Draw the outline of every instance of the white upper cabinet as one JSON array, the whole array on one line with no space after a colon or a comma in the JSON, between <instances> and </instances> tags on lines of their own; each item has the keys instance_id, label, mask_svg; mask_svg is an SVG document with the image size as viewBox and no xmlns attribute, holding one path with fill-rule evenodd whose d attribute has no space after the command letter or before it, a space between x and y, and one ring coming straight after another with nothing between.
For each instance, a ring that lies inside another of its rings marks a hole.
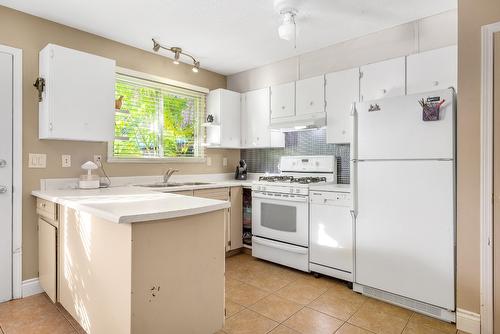
<instances>
[{"instance_id":1,"label":"white upper cabinet","mask_svg":"<svg viewBox=\"0 0 500 334\"><path fill-rule=\"evenodd\" d=\"M361 96L360 97L361 101L366 101L388 97L405 95L406 91L405 87L406 83L405 57L400 57L381 62L371 64L360 67L361 72L360 87Z\"/></svg>"},{"instance_id":2,"label":"white upper cabinet","mask_svg":"<svg viewBox=\"0 0 500 334\"><path fill-rule=\"evenodd\" d=\"M115 92L115 61L109 59L52 44L48 44L39 54L39 76L45 80L45 88L42 94L42 99L39 103L39 139L51 139L85 141L112 141L114 136L114 118L115 112L114 108Z\"/></svg>"},{"instance_id":3,"label":"white upper cabinet","mask_svg":"<svg viewBox=\"0 0 500 334\"><path fill-rule=\"evenodd\" d=\"M288 117L293 117L295 114L295 82L288 83L274 86L271 86L271 119L273 120Z\"/></svg>"},{"instance_id":4,"label":"white upper cabinet","mask_svg":"<svg viewBox=\"0 0 500 334\"><path fill-rule=\"evenodd\" d=\"M346 143L350 143L352 139L352 125L353 127L351 112L354 103L359 101L359 68L355 68L327 74L326 79L325 93L327 117L327 143L333 143L337 144Z\"/></svg>"},{"instance_id":5,"label":"white upper cabinet","mask_svg":"<svg viewBox=\"0 0 500 334\"><path fill-rule=\"evenodd\" d=\"M304 115L316 113L324 113L325 109L325 79L324 75L319 76L302 80L296 82L296 115Z\"/></svg>"},{"instance_id":6,"label":"white upper cabinet","mask_svg":"<svg viewBox=\"0 0 500 334\"><path fill-rule=\"evenodd\" d=\"M207 99L207 114L211 115L215 118L212 124L206 123L207 129L207 147L240 148L240 102L241 94L236 92L224 89L217 89L209 92Z\"/></svg>"},{"instance_id":7,"label":"white upper cabinet","mask_svg":"<svg viewBox=\"0 0 500 334\"><path fill-rule=\"evenodd\" d=\"M444 89L451 87L457 88L457 45L411 55L407 57L407 93L411 94Z\"/></svg>"},{"instance_id":8,"label":"white upper cabinet","mask_svg":"<svg viewBox=\"0 0 500 334\"><path fill-rule=\"evenodd\" d=\"M242 148L284 147L284 134L280 132L271 130L269 127L270 121L270 92L269 88L261 89L252 91L242 94L242 117L241 128L245 130L241 131L242 137Z\"/></svg>"}]
</instances>

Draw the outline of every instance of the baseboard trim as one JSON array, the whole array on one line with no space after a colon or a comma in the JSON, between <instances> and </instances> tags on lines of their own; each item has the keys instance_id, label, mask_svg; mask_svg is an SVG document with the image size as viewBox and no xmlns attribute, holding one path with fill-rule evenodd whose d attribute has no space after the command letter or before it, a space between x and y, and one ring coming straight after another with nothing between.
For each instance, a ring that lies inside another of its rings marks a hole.
<instances>
[{"instance_id":1,"label":"baseboard trim","mask_svg":"<svg viewBox=\"0 0 500 334\"><path fill-rule=\"evenodd\" d=\"M472 334L480 334L480 314L457 308L456 313L456 317L457 321L456 322L457 329L464 332Z\"/></svg>"},{"instance_id":2,"label":"baseboard trim","mask_svg":"<svg viewBox=\"0 0 500 334\"><path fill-rule=\"evenodd\" d=\"M23 298L44 292L41 286L38 278L31 278L33 279L24 280L22 283L22 296Z\"/></svg>"}]
</instances>

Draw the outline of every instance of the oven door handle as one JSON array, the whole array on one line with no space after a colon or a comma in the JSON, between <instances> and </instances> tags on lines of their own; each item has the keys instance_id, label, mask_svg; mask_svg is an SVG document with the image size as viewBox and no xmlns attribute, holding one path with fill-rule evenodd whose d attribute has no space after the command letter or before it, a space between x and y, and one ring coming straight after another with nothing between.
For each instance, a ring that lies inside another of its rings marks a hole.
<instances>
[{"instance_id":1,"label":"oven door handle","mask_svg":"<svg viewBox=\"0 0 500 334\"><path fill-rule=\"evenodd\" d=\"M275 248L283 250L290 252L301 254L307 254L308 251L307 248L296 246L289 245L287 244L270 241L263 239L253 237L252 242L255 243L265 246L273 248Z\"/></svg>"},{"instance_id":2,"label":"oven door handle","mask_svg":"<svg viewBox=\"0 0 500 334\"><path fill-rule=\"evenodd\" d=\"M280 201L299 202L307 202L309 197L305 196L299 196L295 195L292 197L291 195L281 194L276 196L274 195L269 195L258 192L253 192L252 195L253 198L266 199L276 200Z\"/></svg>"}]
</instances>

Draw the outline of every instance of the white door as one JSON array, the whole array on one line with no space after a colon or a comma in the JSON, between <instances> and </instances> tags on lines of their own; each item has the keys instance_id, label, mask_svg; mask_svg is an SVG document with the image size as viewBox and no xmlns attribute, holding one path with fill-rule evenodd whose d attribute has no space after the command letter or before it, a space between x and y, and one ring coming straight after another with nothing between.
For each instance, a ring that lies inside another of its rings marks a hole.
<instances>
[{"instance_id":1,"label":"white door","mask_svg":"<svg viewBox=\"0 0 500 334\"><path fill-rule=\"evenodd\" d=\"M457 47L456 45L411 55L407 57L407 93L410 94L425 92L452 87L457 88L457 70L458 56Z\"/></svg>"},{"instance_id":2,"label":"white door","mask_svg":"<svg viewBox=\"0 0 500 334\"><path fill-rule=\"evenodd\" d=\"M353 103L359 101L359 68L355 68L327 74L325 92L327 119L327 143L350 143L352 139L352 123L351 110Z\"/></svg>"},{"instance_id":3,"label":"white door","mask_svg":"<svg viewBox=\"0 0 500 334\"><path fill-rule=\"evenodd\" d=\"M284 194L272 193L267 194L252 192L252 234L256 236L306 247L308 246L308 201L307 197L297 195L293 197Z\"/></svg>"},{"instance_id":4,"label":"white door","mask_svg":"<svg viewBox=\"0 0 500 334\"><path fill-rule=\"evenodd\" d=\"M12 159L12 128L13 106L12 102L13 98L13 59L12 55L0 52L0 158L0 260L0 302L12 299L12 184L13 180Z\"/></svg>"},{"instance_id":5,"label":"white door","mask_svg":"<svg viewBox=\"0 0 500 334\"><path fill-rule=\"evenodd\" d=\"M315 113L321 113L325 111L325 89L324 82L325 80L323 75L315 77L301 80L296 82L296 115L305 115Z\"/></svg>"},{"instance_id":6,"label":"white door","mask_svg":"<svg viewBox=\"0 0 500 334\"><path fill-rule=\"evenodd\" d=\"M356 105L357 121L357 145L358 159L452 159L454 154L454 113L453 92L449 89L425 94L396 97L374 101L364 102ZM423 98L437 98L446 101L441 108L438 121L423 121L423 111L418 101ZM379 108L373 109L374 105Z\"/></svg>"},{"instance_id":7,"label":"white door","mask_svg":"<svg viewBox=\"0 0 500 334\"><path fill-rule=\"evenodd\" d=\"M345 193L323 192L310 192L310 262L350 273L353 273L353 224L350 211L351 207L351 195Z\"/></svg>"},{"instance_id":8,"label":"white door","mask_svg":"<svg viewBox=\"0 0 500 334\"><path fill-rule=\"evenodd\" d=\"M269 114L270 110L269 99L269 88L262 89L246 92L246 111L248 127L247 131L248 137L246 146L255 148L262 147L269 147L270 143Z\"/></svg>"},{"instance_id":9,"label":"white door","mask_svg":"<svg viewBox=\"0 0 500 334\"><path fill-rule=\"evenodd\" d=\"M405 57L401 57L377 63L362 66L360 70L362 75L360 81L361 101L366 101L388 97L405 95L406 86L405 61Z\"/></svg>"},{"instance_id":10,"label":"white door","mask_svg":"<svg viewBox=\"0 0 500 334\"><path fill-rule=\"evenodd\" d=\"M223 89L220 89L220 108L219 112L220 118L220 136L221 138L220 143L222 147L235 148L240 147L240 118L241 114L240 109L240 93L235 92Z\"/></svg>"},{"instance_id":11,"label":"white door","mask_svg":"<svg viewBox=\"0 0 500 334\"><path fill-rule=\"evenodd\" d=\"M240 97L240 125L241 133L240 131L241 141L241 148L247 148L249 144L249 118L247 113L246 102L246 93L242 93Z\"/></svg>"},{"instance_id":12,"label":"white door","mask_svg":"<svg viewBox=\"0 0 500 334\"><path fill-rule=\"evenodd\" d=\"M271 87L271 119L273 120L286 117L293 117L295 114L295 82L288 83L274 86Z\"/></svg>"},{"instance_id":13,"label":"white door","mask_svg":"<svg viewBox=\"0 0 500 334\"><path fill-rule=\"evenodd\" d=\"M357 177L356 260L356 283L379 289L451 310L455 310L454 295L454 165L454 161L365 161L357 163Z\"/></svg>"}]
</instances>

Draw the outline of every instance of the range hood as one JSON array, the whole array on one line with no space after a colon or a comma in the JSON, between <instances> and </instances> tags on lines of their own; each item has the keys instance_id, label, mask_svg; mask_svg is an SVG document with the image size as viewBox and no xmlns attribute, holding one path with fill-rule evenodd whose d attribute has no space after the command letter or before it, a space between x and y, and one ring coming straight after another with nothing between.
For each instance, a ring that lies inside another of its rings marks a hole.
<instances>
[{"instance_id":1,"label":"range hood","mask_svg":"<svg viewBox=\"0 0 500 334\"><path fill-rule=\"evenodd\" d=\"M271 120L270 128L273 129L279 130L283 132L289 132L320 128L326 126L326 112L319 112L317 113L312 113L301 115L297 115L289 117L276 118Z\"/></svg>"}]
</instances>

